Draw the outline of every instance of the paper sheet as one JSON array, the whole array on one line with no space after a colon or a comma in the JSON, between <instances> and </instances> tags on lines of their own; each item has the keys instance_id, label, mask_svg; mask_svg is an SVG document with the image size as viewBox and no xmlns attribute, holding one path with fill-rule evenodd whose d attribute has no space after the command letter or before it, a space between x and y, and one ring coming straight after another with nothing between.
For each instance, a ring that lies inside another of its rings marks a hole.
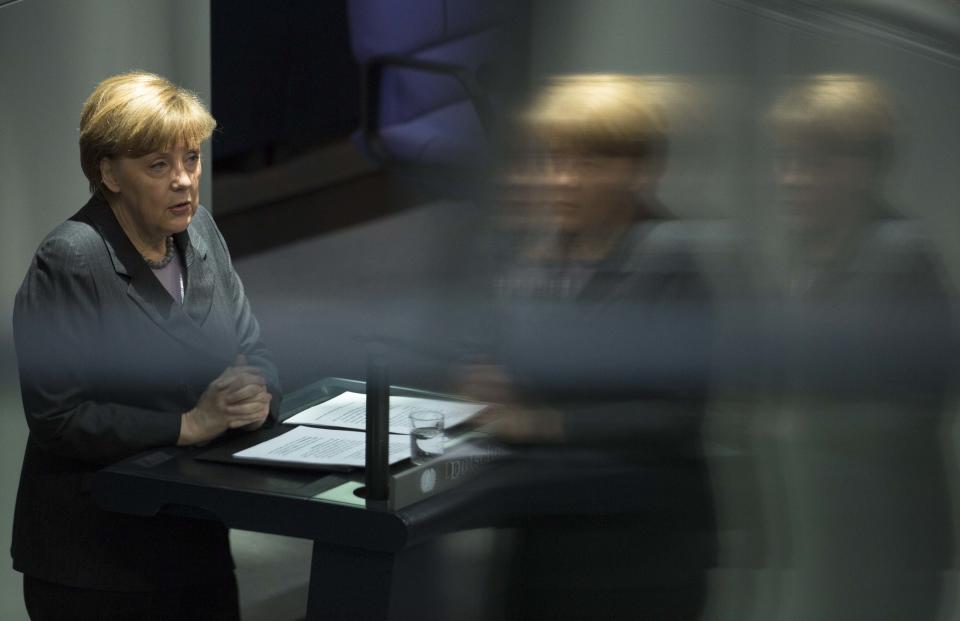
<instances>
[{"instance_id":1,"label":"paper sheet","mask_svg":"<svg viewBox=\"0 0 960 621\"><path fill-rule=\"evenodd\" d=\"M410 434L409 415L415 412L438 412L444 415L445 428L449 429L465 421L485 408L486 404L470 403L414 397L390 396L389 431L394 434ZM365 430L366 418L366 395L347 391L334 398L307 409L284 421L284 424L334 427L350 429Z\"/></svg>"},{"instance_id":2,"label":"paper sheet","mask_svg":"<svg viewBox=\"0 0 960 621\"><path fill-rule=\"evenodd\" d=\"M234 454L236 458L277 463L350 466L363 467L365 463L365 434L356 432L300 426L269 440ZM389 441L388 462L393 464L410 457L409 439L403 436L390 436Z\"/></svg>"}]
</instances>

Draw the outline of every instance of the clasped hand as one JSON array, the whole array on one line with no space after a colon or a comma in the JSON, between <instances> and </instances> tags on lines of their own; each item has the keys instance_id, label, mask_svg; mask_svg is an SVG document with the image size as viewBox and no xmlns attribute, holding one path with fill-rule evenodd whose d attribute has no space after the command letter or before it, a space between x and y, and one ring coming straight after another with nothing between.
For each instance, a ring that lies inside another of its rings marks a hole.
<instances>
[{"instance_id":1,"label":"clasped hand","mask_svg":"<svg viewBox=\"0 0 960 621\"><path fill-rule=\"evenodd\" d=\"M272 396L267 390L265 378L257 367L249 366L245 357L241 354L237 357L232 366L226 368L223 373L209 384L194 408L182 416L180 436L178 440L179 445L194 444L212 439L229 429L241 428L249 430L259 428L267 417Z\"/></svg>"}]
</instances>

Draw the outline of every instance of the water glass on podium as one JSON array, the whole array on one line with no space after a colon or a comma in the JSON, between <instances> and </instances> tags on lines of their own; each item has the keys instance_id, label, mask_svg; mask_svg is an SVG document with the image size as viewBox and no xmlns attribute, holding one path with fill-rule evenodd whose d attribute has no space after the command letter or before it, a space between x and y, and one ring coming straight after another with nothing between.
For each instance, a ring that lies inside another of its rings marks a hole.
<instances>
[{"instance_id":1,"label":"water glass on podium","mask_svg":"<svg viewBox=\"0 0 960 621\"><path fill-rule=\"evenodd\" d=\"M442 413L436 412L418 412L410 415L410 445L411 461L415 464L421 465L444 453L444 417Z\"/></svg>"}]
</instances>

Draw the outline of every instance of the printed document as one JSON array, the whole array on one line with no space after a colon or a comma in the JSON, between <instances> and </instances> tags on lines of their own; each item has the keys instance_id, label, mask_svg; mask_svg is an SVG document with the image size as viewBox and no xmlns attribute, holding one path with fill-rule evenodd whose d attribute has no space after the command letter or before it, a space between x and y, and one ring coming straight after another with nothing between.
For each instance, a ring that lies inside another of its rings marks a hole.
<instances>
[{"instance_id":1,"label":"printed document","mask_svg":"<svg viewBox=\"0 0 960 621\"><path fill-rule=\"evenodd\" d=\"M416 412L435 412L443 414L445 428L450 429L472 417L485 408L485 404L413 397L391 396L389 412L389 432L395 434L410 434L409 415ZM366 395L348 391L320 404L311 407L285 420L284 424L318 426L365 430L366 422Z\"/></svg>"},{"instance_id":2,"label":"printed document","mask_svg":"<svg viewBox=\"0 0 960 621\"><path fill-rule=\"evenodd\" d=\"M233 454L238 459L297 465L317 465L365 467L365 434L359 432L300 426L269 440ZM408 458L410 454L409 440L402 436L389 436L388 462L393 464Z\"/></svg>"}]
</instances>

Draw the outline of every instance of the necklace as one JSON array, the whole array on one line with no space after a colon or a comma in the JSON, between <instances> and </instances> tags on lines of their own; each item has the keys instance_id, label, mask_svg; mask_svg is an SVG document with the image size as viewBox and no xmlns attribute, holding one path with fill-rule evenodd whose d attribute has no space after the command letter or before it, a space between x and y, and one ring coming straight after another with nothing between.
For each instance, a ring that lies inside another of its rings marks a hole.
<instances>
[{"instance_id":1,"label":"necklace","mask_svg":"<svg viewBox=\"0 0 960 621\"><path fill-rule=\"evenodd\" d=\"M144 260L151 269L160 269L168 265L172 261L174 254L174 244L172 235L166 238L166 251L164 257L157 261L152 260L143 255L141 255Z\"/></svg>"}]
</instances>

